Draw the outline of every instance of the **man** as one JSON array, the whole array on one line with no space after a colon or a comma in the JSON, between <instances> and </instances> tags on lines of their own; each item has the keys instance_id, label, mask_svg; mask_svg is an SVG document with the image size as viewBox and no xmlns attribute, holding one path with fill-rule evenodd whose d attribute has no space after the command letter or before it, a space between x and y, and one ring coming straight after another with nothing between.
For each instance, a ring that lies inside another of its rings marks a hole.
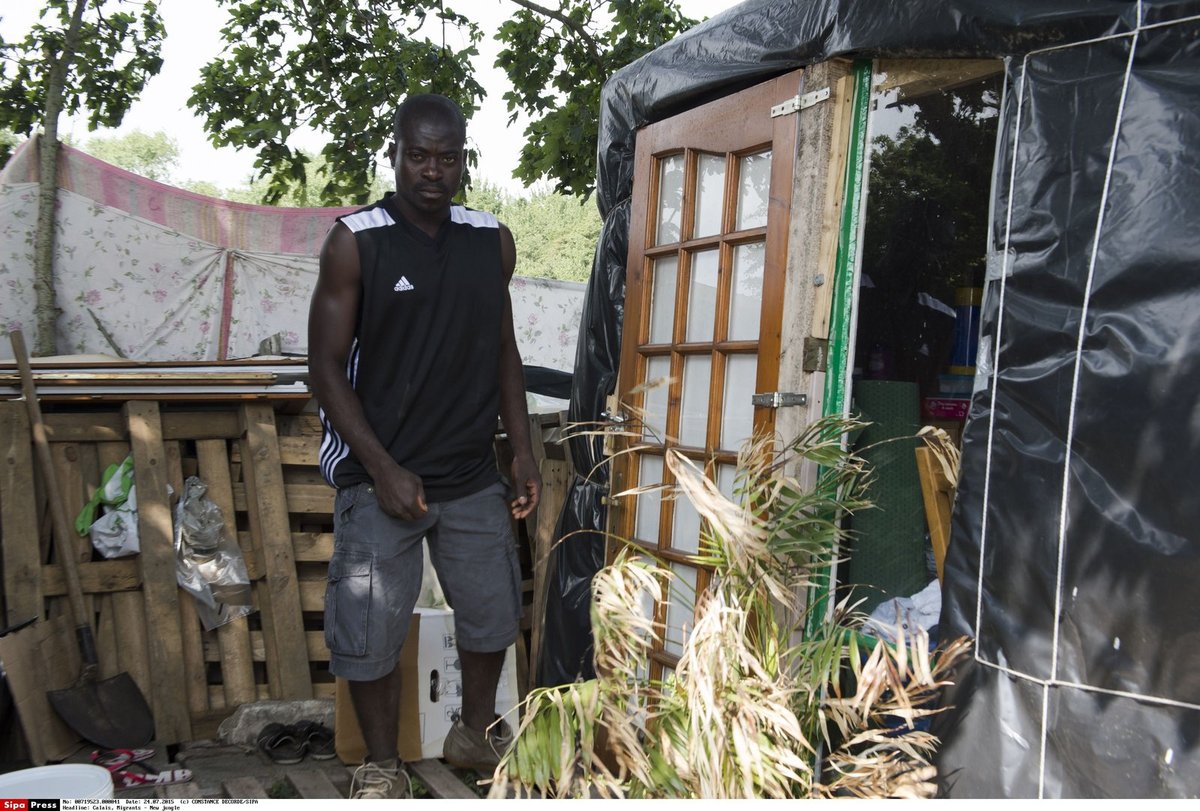
<instances>
[{"instance_id":1,"label":"man","mask_svg":"<svg viewBox=\"0 0 1200 811\"><path fill-rule=\"evenodd\" d=\"M491 215L452 204L464 167L465 120L454 101L430 94L409 97L398 107L389 155L395 170L396 191L374 205L338 219L323 247L309 318L310 376L325 430L320 459L323 476L338 489L335 507L335 552L330 563L325 606L325 632L332 673L347 680L368 753L353 782L357 797L399 797L407 780L398 759L399 654L420 587L423 536L454 614L463 680L463 712L447 736L443 757L453 765L491 772L507 742L494 716L495 694L506 650L518 635L520 573L508 517L525 518L538 504L541 484L530 443L521 360L516 345L507 286L516 265L513 235ZM502 417L515 457L511 470L516 497L507 505L492 446L497 414Z\"/></svg>"}]
</instances>

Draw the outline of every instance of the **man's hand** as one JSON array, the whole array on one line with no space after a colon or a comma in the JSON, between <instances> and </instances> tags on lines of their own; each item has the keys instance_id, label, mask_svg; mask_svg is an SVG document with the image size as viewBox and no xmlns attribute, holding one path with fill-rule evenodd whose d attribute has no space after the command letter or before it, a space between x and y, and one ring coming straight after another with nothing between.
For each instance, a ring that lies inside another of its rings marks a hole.
<instances>
[{"instance_id":1,"label":"man's hand","mask_svg":"<svg viewBox=\"0 0 1200 811\"><path fill-rule=\"evenodd\" d=\"M374 483L378 504L385 514L403 520L409 521L419 519L427 513L427 506L421 478L401 466L394 464L385 469L382 475L375 476Z\"/></svg>"},{"instance_id":2,"label":"man's hand","mask_svg":"<svg viewBox=\"0 0 1200 811\"><path fill-rule=\"evenodd\" d=\"M539 470L532 457L520 457L513 460L512 467L512 479L517 498L510 504L513 518L518 519L524 519L535 509L540 500L541 480Z\"/></svg>"}]
</instances>

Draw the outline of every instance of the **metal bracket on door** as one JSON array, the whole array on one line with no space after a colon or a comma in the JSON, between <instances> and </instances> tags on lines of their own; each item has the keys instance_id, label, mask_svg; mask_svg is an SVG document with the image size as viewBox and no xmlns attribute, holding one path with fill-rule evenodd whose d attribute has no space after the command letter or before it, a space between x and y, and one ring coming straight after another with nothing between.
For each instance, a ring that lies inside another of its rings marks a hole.
<instances>
[{"instance_id":1,"label":"metal bracket on door","mask_svg":"<svg viewBox=\"0 0 1200 811\"><path fill-rule=\"evenodd\" d=\"M830 98L831 94L831 87L826 87L801 95L795 96L771 108L771 117L778 117L805 109Z\"/></svg>"},{"instance_id":2,"label":"metal bracket on door","mask_svg":"<svg viewBox=\"0 0 1200 811\"><path fill-rule=\"evenodd\" d=\"M626 413L620 410L618 397L614 394L606 397L606 410L601 414L601 418L607 423L604 428L603 452L605 456L612 456L615 452L614 440L617 434L625 430L625 425L630 419Z\"/></svg>"},{"instance_id":3,"label":"metal bracket on door","mask_svg":"<svg viewBox=\"0 0 1200 811\"><path fill-rule=\"evenodd\" d=\"M758 407L775 408L807 405L807 394L802 393L782 392L771 392L754 394L751 398L752 405Z\"/></svg>"}]
</instances>

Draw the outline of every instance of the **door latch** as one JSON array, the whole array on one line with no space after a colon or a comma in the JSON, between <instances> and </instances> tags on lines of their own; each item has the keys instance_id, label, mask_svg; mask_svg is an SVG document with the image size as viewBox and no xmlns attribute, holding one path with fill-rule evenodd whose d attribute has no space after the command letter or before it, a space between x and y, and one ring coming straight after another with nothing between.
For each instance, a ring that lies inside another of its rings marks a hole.
<instances>
[{"instance_id":1,"label":"door latch","mask_svg":"<svg viewBox=\"0 0 1200 811\"><path fill-rule=\"evenodd\" d=\"M754 394L751 398L752 405L758 407L775 408L807 405L807 395L803 393L781 392L771 392Z\"/></svg>"}]
</instances>

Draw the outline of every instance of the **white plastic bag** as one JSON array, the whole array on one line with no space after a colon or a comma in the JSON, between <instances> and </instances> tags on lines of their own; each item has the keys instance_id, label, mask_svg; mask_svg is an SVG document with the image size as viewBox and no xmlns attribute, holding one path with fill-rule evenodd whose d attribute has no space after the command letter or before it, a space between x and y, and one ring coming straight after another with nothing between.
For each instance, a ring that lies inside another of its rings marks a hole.
<instances>
[{"instance_id":1,"label":"white plastic bag","mask_svg":"<svg viewBox=\"0 0 1200 811\"><path fill-rule=\"evenodd\" d=\"M177 563L177 583L197 600L197 613L205 629L211 630L252 612L250 582L244 559L236 542L224 530L224 520L219 507L206 495L207 487L197 476L187 478L175 514L174 541Z\"/></svg>"},{"instance_id":2,"label":"white plastic bag","mask_svg":"<svg viewBox=\"0 0 1200 811\"><path fill-rule=\"evenodd\" d=\"M130 454L119 465L110 465L104 472L100 485L78 516L75 523L76 529L81 535L88 534L95 549L104 557L109 559L137 554L140 550L138 534L136 495L134 481L133 459ZM103 514L100 518L93 520L97 508L102 508Z\"/></svg>"}]
</instances>

